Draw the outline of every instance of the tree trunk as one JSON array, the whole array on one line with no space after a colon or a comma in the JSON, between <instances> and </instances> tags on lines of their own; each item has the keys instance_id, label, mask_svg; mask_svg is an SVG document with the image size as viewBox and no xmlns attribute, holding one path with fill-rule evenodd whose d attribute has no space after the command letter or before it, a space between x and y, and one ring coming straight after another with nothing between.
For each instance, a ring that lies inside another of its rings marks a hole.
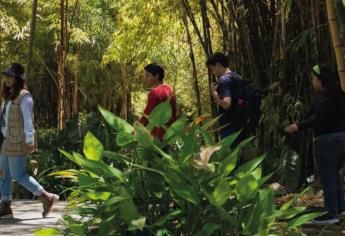
<instances>
[{"instance_id":1,"label":"tree trunk","mask_svg":"<svg viewBox=\"0 0 345 236\"><path fill-rule=\"evenodd\" d=\"M65 0L60 0L60 25L61 23L60 40L59 56L58 73L59 76L58 81L58 129L61 130L64 128L66 116L66 90L65 71L66 49L65 41L66 33L66 13L67 3L65 6Z\"/></svg>"},{"instance_id":2,"label":"tree trunk","mask_svg":"<svg viewBox=\"0 0 345 236\"><path fill-rule=\"evenodd\" d=\"M340 33L336 15L335 12L334 1L332 0L326 0L326 4L328 17L329 25L333 43L333 45L336 57L338 71L341 83L342 88L345 92L345 60L343 50L343 43L340 37Z\"/></svg>"},{"instance_id":3,"label":"tree trunk","mask_svg":"<svg viewBox=\"0 0 345 236\"><path fill-rule=\"evenodd\" d=\"M34 39L36 27L36 20L37 10L38 0L33 0L32 5L32 11L30 27L30 31L29 44L27 62L27 71L26 82L27 84L30 80L31 82L32 61L33 55L33 49Z\"/></svg>"},{"instance_id":4,"label":"tree trunk","mask_svg":"<svg viewBox=\"0 0 345 236\"><path fill-rule=\"evenodd\" d=\"M198 81L197 71L194 53L192 41L189 29L187 18L185 14L183 14L182 19L183 23L185 27L187 39L187 42L189 46L190 51L189 54L192 66L192 70L193 80L194 89L196 96L196 102L198 114L200 116L202 113L201 103L200 92Z\"/></svg>"},{"instance_id":5,"label":"tree trunk","mask_svg":"<svg viewBox=\"0 0 345 236\"><path fill-rule=\"evenodd\" d=\"M121 90L122 96L120 97L124 98L122 100L120 117L124 119L124 120L128 120L128 91L126 71L126 65L122 63L120 66L121 72Z\"/></svg>"},{"instance_id":6,"label":"tree trunk","mask_svg":"<svg viewBox=\"0 0 345 236\"><path fill-rule=\"evenodd\" d=\"M76 70L74 83L73 90L73 94L72 115L75 116L78 112L78 94L80 78L80 45L78 45L76 55L77 55L76 62Z\"/></svg>"},{"instance_id":7,"label":"tree trunk","mask_svg":"<svg viewBox=\"0 0 345 236\"><path fill-rule=\"evenodd\" d=\"M207 13L207 9L206 0L200 0L200 4L201 10L202 20L204 35L204 43L206 51L205 50L206 58L208 58L212 53L212 45L210 31L210 24L209 19ZM217 116L217 107L212 97L211 92L211 84L216 81L213 80L215 80L211 73L209 69L208 70L208 79L209 89L209 93L211 104L211 108L213 117Z\"/></svg>"}]
</instances>

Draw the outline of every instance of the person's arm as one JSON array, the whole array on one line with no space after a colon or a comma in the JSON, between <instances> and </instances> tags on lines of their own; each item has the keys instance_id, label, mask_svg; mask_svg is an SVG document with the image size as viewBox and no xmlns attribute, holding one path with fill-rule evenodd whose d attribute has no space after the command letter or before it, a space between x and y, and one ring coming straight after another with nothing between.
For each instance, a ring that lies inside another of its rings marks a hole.
<instances>
[{"instance_id":1,"label":"person's arm","mask_svg":"<svg viewBox=\"0 0 345 236\"><path fill-rule=\"evenodd\" d=\"M21 109L23 117L24 125L24 131L26 142L26 144L35 144L32 142L34 142L33 138L34 134L33 117L33 99L31 95L25 95L23 99L21 105Z\"/></svg>"},{"instance_id":2,"label":"person's arm","mask_svg":"<svg viewBox=\"0 0 345 236\"><path fill-rule=\"evenodd\" d=\"M147 126L148 122L149 122L147 117L149 116L152 111L159 102L159 100L157 96L151 91L148 95L147 104L144 110L144 114L143 115L140 119L139 122L145 126Z\"/></svg>"},{"instance_id":3,"label":"person's arm","mask_svg":"<svg viewBox=\"0 0 345 236\"><path fill-rule=\"evenodd\" d=\"M211 93L215 100L217 104L221 106L223 109L228 110L231 108L231 103L232 101L231 96L231 92L229 88L225 87L225 83L224 85L223 82L220 81L217 87L213 84L211 84Z\"/></svg>"},{"instance_id":4,"label":"person's arm","mask_svg":"<svg viewBox=\"0 0 345 236\"><path fill-rule=\"evenodd\" d=\"M315 100L313 104L306 117L307 118L302 118L301 120L297 121L286 128L285 131L289 133L294 133L298 131L304 130L309 128L312 127L317 118L317 114L320 104L321 103L317 100Z\"/></svg>"}]
</instances>

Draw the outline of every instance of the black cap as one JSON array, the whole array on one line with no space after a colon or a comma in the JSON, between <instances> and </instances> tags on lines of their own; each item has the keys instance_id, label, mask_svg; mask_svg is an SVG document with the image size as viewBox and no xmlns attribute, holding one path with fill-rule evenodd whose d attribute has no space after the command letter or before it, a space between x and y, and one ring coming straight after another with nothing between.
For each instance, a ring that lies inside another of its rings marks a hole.
<instances>
[{"instance_id":1,"label":"black cap","mask_svg":"<svg viewBox=\"0 0 345 236\"><path fill-rule=\"evenodd\" d=\"M17 78L15 77L17 77L24 80L23 73L24 75L24 69L22 65L18 63L11 63L9 67L5 70L2 73L2 74L8 76Z\"/></svg>"}]
</instances>

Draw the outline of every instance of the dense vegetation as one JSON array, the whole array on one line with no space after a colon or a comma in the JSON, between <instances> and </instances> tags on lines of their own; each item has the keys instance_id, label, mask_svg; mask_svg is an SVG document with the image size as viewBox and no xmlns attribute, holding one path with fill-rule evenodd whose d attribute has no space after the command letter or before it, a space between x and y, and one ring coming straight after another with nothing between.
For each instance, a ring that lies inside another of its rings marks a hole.
<instances>
[{"instance_id":1,"label":"dense vegetation","mask_svg":"<svg viewBox=\"0 0 345 236\"><path fill-rule=\"evenodd\" d=\"M127 192L138 183L130 182L139 174L148 185L155 178L162 178L161 195L152 188L144 196L149 201L135 211L144 218L124 219L119 228L110 228L116 232L125 232L127 226L134 230L141 229L151 233L164 232L176 233L185 230L192 234L201 229L191 221L191 214L220 214L219 210L242 209L248 199L254 200L261 212L263 194L271 197L271 191L261 187L263 176L272 175L269 181L279 181L291 191L301 190L307 183L307 179L313 172L311 132L287 136L283 131L285 126L303 115L313 96L309 80L310 70L314 64L326 62L341 70L339 56L344 49L340 42L345 42L345 2L340 0L331 1L311 0L296 1L288 0L262 0L253 2L248 0L158 0L154 1L134 0L44 0L0 0L0 71L13 61L25 64L27 84L35 100L35 124L38 131L38 154L32 158L38 161L37 171L38 179L51 190L64 193L65 198L72 192L72 203L83 202L75 198L80 197L95 204L93 221L99 231L108 224L98 219L109 220L120 215L103 215L102 209L110 204L116 207L124 201L128 204L137 204L142 198L139 192L124 193L122 188L103 191L100 195L84 189L80 178L103 179L105 185L121 182ZM219 206L212 197L219 185L227 185L218 178L227 156L237 150L218 150L216 165L206 167L218 170L207 178L204 173L182 163L174 163L192 153L200 153L200 147L206 144L216 147L217 142L210 137L209 130L192 124L188 132L178 134L171 142L172 153L161 153L163 146L158 146L152 155L168 155L164 162L167 173L159 169L159 163L146 163L144 154L130 152L124 161L112 160L135 143L145 146L141 137L147 131L134 123L141 114L146 100L146 92L141 83L143 66L152 60L161 63L167 71L166 82L174 86L181 118L177 126L189 124L202 115L215 115L217 108L210 96L209 85L214 79L205 66L205 59L216 50L229 54L232 69L240 73L243 78L250 79L265 95L262 104L262 116L256 139L246 146L247 154L246 160L254 159L256 155L266 153L266 158L257 160L257 165L238 177L233 170L227 172L235 175L226 180L231 183L228 194L234 194L236 201L228 206ZM107 176L89 169L76 161L85 146L84 139L85 134L110 155L99 155L100 165L113 165L125 177ZM184 178L200 177L200 183L194 183L195 194L188 193L189 197L182 196L168 177L177 168L179 172L187 168L191 175ZM98 104L130 124L143 134L134 136L120 133L104 122L98 110ZM223 232L230 230L223 225L228 220L234 225L241 220L245 211L238 214L238 218L231 220L224 215L217 222L205 220L205 231L219 230ZM71 171L80 189L74 189L75 183L46 175L57 170L78 169L80 164L85 171ZM334 7L339 27L337 49L333 49L334 32L327 19L330 6ZM265 212L270 220L259 221L265 232L271 232L277 225L271 223L282 217L282 212L271 217L272 212ZM249 181L254 187L252 196L241 198L241 190L236 189L237 181ZM257 222L248 222L231 229L239 233L255 234L252 229ZM186 151L183 146L198 133L200 139L194 149ZM152 202L162 200L169 202L167 209L148 209ZM83 223L69 221L77 232L89 231ZM131 200L120 198L107 201L120 192L130 195ZM58 148L64 151L68 158L77 163L67 162ZM210 208L200 209L205 200ZM26 192L16 192L17 195L29 197ZM85 214L80 205L78 213ZM262 168L257 168L262 160ZM92 210L86 209L87 215ZM134 224L130 221L139 219Z\"/></svg>"}]
</instances>

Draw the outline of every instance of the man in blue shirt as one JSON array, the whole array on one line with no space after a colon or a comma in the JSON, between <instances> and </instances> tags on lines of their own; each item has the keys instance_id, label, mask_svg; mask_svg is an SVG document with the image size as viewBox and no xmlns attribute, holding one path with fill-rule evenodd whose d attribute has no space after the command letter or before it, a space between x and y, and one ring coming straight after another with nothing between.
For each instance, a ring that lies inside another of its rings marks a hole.
<instances>
[{"instance_id":1,"label":"man in blue shirt","mask_svg":"<svg viewBox=\"0 0 345 236\"><path fill-rule=\"evenodd\" d=\"M242 99L239 93L241 89L240 86L241 77L236 73L230 70L229 65L229 60L227 56L221 52L217 52L210 57L209 58L206 63L211 72L217 79L217 84L211 84L211 93L216 102L219 106L219 115L221 115L219 122L221 128L220 131L220 138L222 139L242 129L245 123L245 119L243 109L246 105L244 99Z\"/></svg>"}]
</instances>

